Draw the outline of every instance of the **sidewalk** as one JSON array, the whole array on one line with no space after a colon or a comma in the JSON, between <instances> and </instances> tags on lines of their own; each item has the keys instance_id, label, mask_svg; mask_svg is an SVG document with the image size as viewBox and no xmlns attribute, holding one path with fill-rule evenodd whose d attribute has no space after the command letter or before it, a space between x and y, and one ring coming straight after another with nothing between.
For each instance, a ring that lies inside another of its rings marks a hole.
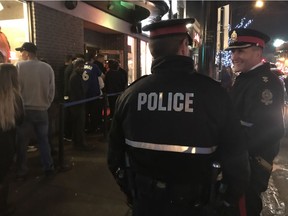
<instances>
[{"instance_id":1,"label":"sidewalk","mask_svg":"<svg viewBox=\"0 0 288 216\"><path fill-rule=\"evenodd\" d=\"M288 216L288 190L287 186L288 182L288 140L287 136L282 139L279 155L275 158L273 168L272 177L270 178L268 190L263 194L263 201L264 207L262 212L262 216Z\"/></svg>"},{"instance_id":2,"label":"sidewalk","mask_svg":"<svg viewBox=\"0 0 288 216\"><path fill-rule=\"evenodd\" d=\"M107 167L106 159L107 143L102 134L97 136L88 136L88 143L95 145L95 150L89 152L81 151L83 152L75 151L71 142L64 142L65 162L71 166L71 170L64 172L58 172L53 179L45 179L41 170L39 153L38 151L28 153L30 171L27 180L23 182L18 182L13 179L11 186L9 200L10 205L15 208L15 213L13 216L112 216L130 216L131 212L125 203L125 198L115 182ZM288 179L288 138L283 138L280 152L275 161L274 168L268 189L263 195L263 200L264 206L262 216L288 216L288 191L287 187ZM57 156L55 161L57 162Z\"/></svg>"},{"instance_id":3,"label":"sidewalk","mask_svg":"<svg viewBox=\"0 0 288 216\"><path fill-rule=\"evenodd\" d=\"M29 175L26 181L22 182L18 182L13 178L10 190L9 202L11 206L15 208L15 212L13 216L80 216L122 216L129 215L129 210L125 203L125 198L116 184L106 165L106 157L107 143L101 134L97 136L87 138L89 143L95 145L95 150L90 152L84 151L80 152L74 150L71 142L64 142L64 148L65 160L67 164L71 165L71 170L64 172L57 172L55 176L51 179L45 179L41 169L39 151L27 153L29 158Z\"/></svg>"}]
</instances>

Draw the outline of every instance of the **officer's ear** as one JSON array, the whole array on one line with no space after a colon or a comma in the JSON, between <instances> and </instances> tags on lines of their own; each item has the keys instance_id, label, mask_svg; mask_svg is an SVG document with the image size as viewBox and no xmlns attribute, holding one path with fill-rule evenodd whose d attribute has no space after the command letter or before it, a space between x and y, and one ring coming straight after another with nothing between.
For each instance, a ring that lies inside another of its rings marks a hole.
<instances>
[{"instance_id":1,"label":"officer's ear","mask_svg":"<svg viewBox=\"0 0 288 216\"><path fill-rule=\"evenodd\" d=\"M256 46L252 46L252 49L257 57L260 58L262 58L263 54L263 48Z\"/></svg>"},{"instance_id":2,"label":"officer's ear","mask_svg":"<svg viewBox=\"0 0 288 216\"><path fill-rule=\"evenodd\" d=\"M187 37L185 37L181 42L179 47L178 54L179 55L188 56L189 54L189 41Z\"/></svg>"}]
</instances>

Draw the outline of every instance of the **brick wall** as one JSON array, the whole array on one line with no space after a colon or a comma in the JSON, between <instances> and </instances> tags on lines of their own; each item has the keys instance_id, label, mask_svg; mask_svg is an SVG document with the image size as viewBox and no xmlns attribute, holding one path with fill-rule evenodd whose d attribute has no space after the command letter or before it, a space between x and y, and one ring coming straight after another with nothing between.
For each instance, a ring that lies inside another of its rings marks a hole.
<instances>
[{"instance_id":1,"label":"brick wall","mask_svg":"<svg viewBox=\"0 0 288 216\"><path fill-rule=\"evenodd\" d=\"M59 83L59 69L64 63L65 55L69 54L73 55L77 53L84 53L84 45L85 43L104 50L125 50L125 34L105 34L84 28L84 21L79 18L73 16L45 6L34 1L31 5L31 15L33 34L33 38L38 48L38 57L46 60L54 69L56 82L56 92L55 99L59 99L57 89L57 83ZM59 116L57 103L53 103L49 111L51 131L53 135L57 134L59 122Z\"/></svg>"},{"instance_id":2,"label":"brick wall","mask_svg":"<svg viewBox=\"0 0 288 216\"><path fill-rule=\"evenodd\" d=\"M59 68L64 64L65 55L69 54L73 55L77 53L83 53L85 43L101 50L125 50L125 35L121 33L117 34L105 34L88 29L84 29L84 21L79 18L73 16L50 8L36 2L32 3L32 24L34 40L38 48L38 57L46 60L53 68L55 72L56 86L59 81ZM56 98L58 98L58 94L56 91Z\"/></svg>"},{"instance_id":3,"label":"brick wall","mask_svg":"<svg viewBox=\"0 0 288 216\"><path fill-rule=\"evenodd\" d=\"M68 54L83 53L84 45L84 40L83 21L80 19L64 13L58 11L44 6L40 4L34 3L33 14L34 33L35 41L38 47L38 56L46 59L48 63L52 65L53 69L58 70L61 65L63 65L65 56Z\"/></svg>"},{"instance_id":4,"label":"brick wall","mask_svg":"<svg viewBox=\"0 0 288 216\"><path fill-rule=\"evenodd\" d=\"M122 34L113 35L109 34L111 35L107 35L105 39L106 39L104 45L104 49L111 50L124 50L124 45L125 45L124 43L125 39L124 41L125 36Z\"/></svg>"},{"instance_id":5,"label":"brick wall","mask_svg":"<svg viewBox=\"0 0 288 216\"><path fill-rule=\"evenodd\" d=\"M101 33L88 29L84 29L84 39L85 43L86 43L90 46L92 46L96 48L100 48L101 49L104 43L106 34Z\"/></svg>"},{"instance_id":6,"label":"brick wall","mask_svg":"<svg viewBox=\"0 0 288 216\"><path fill-rule=\"evenodd\" d=\"M107 34L101 33L88 29L84 29L84 40L86 44L86 45L91 47L96 48L101 51L102 50L114 50L123 51L124 53L123 59L124 61L122 65L122 67L124 67L127 71L127 56L125 56L125 45L127 48L126 41L126 36L123 34Z\"/></svg>"},{"instance_id":7,"label":"brick wall","mask_svg":"<svg viewBox=\"0 0 288 216\"><path fill-rule=\"evenodd\" d=\"M33 30L34 40L38 48L38 58L43 58L53 67L55 74L56 90L55 99L59 99L58 89L58 84L60 83L59 76L59 71L60 67L64 64L65 56L69 54L73 55L77 53L84 53L84 40L83 21L80 19L64 13L58 11L44 6L40 4L34 3L32 6L32 26Z\"/></svg>"},{"instance_id":8,"label":"brick wall","mask_svg":"<svg viewBox=\"0 0 288 216\"><path fill-rule=\"evenodd\" d=\"M124 44L125 35L123 34L107 34L101 33L88 29L84 29L84 41L91 46L91 45L96 48L98 48L101 50L124 50L125 42Z\"/></svg>"},{"instance_id":9,"label":"brick wall","mask_svg":"<svg viewBox=\"0 0 288 216\"><path fill-rule=\"evenodd\" d=\"M44 6L40 4L34 3L31 11L34 40L38 48L38 57L44 59L53 67L55 74L55 79L56 89L55 100L59 99L59 95L57 91L59 83L59 69L64 63L65 55L69 54L84 53L84 41L83 20ZM57 137L59 130L59 110L58 103L56 102L51 105L48 111L49 114L50 130L49 136L51 145L56 147Z\"/></svg>"}]
</instances>

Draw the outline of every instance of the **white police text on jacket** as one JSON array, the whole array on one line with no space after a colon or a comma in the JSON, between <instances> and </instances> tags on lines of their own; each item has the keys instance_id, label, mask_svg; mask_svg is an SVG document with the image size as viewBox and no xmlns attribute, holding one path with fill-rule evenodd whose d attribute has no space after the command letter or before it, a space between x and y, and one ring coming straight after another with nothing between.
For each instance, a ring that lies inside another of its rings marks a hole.
<instances>
[{"instance_id":1,"label":"white police text on jacket","mask_svg":"<svg viewBox=\"0 0 288 216\"><path fill-rule=\"evenodd\" d=\"M160 92L154 92L146 93L140 92L139 94L138 92L138 97L137 110L140 111L144 109L146 109L150 111L166 111L185 112L193 112L193 103L194 93L174 93L170 92L166 93Z\"/></svg>"}]
</instances>

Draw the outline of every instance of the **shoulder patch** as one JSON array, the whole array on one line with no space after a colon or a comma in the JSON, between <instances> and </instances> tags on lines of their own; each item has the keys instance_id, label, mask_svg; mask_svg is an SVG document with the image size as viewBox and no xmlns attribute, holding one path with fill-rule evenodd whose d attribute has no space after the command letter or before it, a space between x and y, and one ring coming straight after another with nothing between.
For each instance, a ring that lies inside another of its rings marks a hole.
<instances>
[{"instance_id":1,"label":"shoulder patch","mask_svg":"<svg viewBox=\"0 0 288 216\"><path fill-rule=\"evenodd\" d=\"M261 102L265 104L266 105L272 104L273 102L273 96L272 92L268 89L265 89L262 93L262 95Z\"/></svg>"}]
</instances>

